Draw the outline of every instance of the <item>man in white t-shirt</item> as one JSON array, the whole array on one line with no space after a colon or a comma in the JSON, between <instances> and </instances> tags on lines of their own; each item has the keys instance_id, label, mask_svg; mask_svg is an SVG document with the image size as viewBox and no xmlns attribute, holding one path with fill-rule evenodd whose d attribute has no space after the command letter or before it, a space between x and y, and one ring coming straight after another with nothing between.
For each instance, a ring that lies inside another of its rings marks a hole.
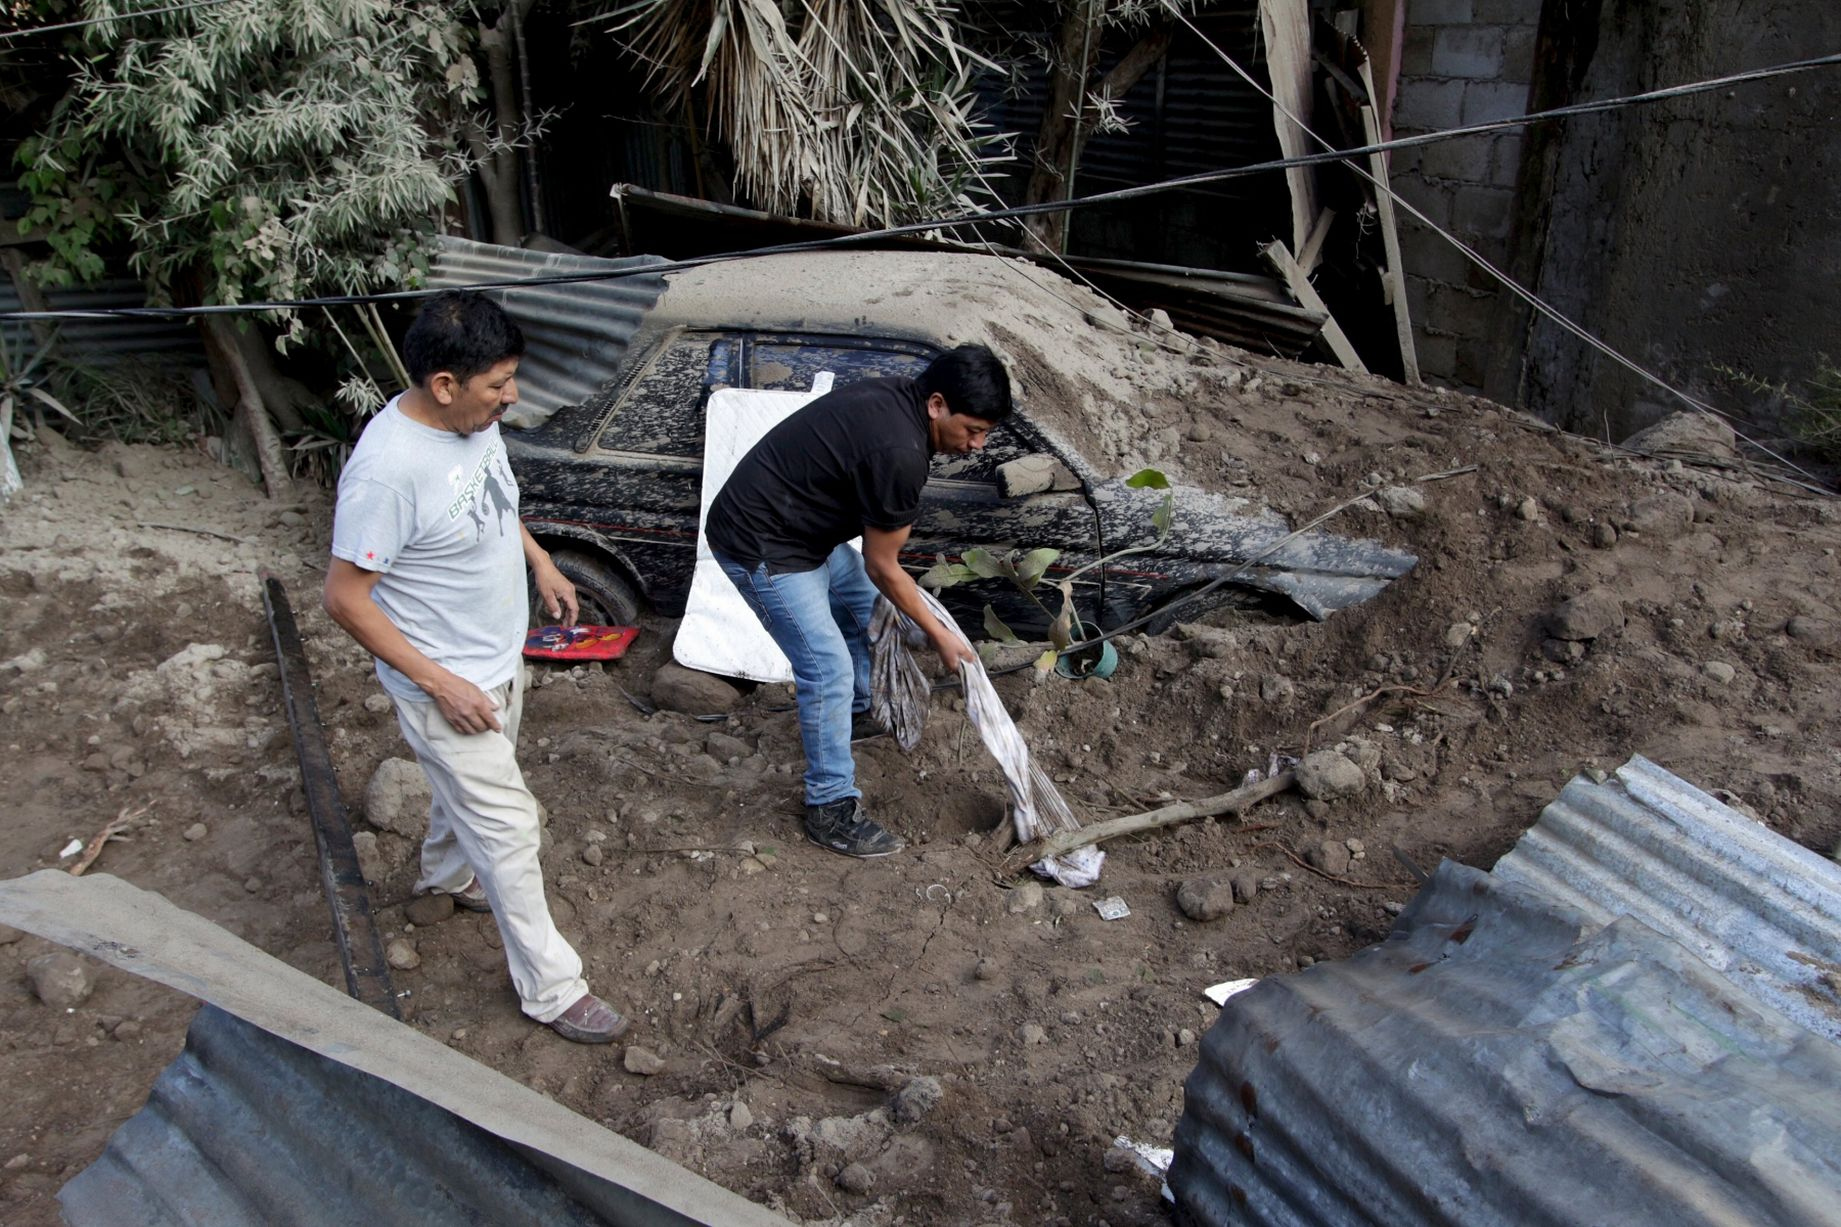
<instances>
[{"instance_id":1,"label":"man in white t-shirt","mask_svg":"<svg viewBox=\"0 0 1841 1227\"><path fill-rule=\"evenodd\" d=\"M448 292L429 300L404 339L403 360L414 385L391 401L364 430L340 479L330 564L322 596L327 612L376 658L377 675L394 702L400 727L431 783L434 796L416 892L449 893L462 908L493 913L524 1013L577 1043L608 1043L626 1030L628 1021L588 991L579 957L557 929L546 904L539 860L539 811L514 758L525 674L520 654L527 624L526 563L549 615L573 624L578 612L575 590L518 519L518 493L497 424L517 398L515 373L525 346L521 332L497 305L477 293Z\"/></svg>"}]
</instances>

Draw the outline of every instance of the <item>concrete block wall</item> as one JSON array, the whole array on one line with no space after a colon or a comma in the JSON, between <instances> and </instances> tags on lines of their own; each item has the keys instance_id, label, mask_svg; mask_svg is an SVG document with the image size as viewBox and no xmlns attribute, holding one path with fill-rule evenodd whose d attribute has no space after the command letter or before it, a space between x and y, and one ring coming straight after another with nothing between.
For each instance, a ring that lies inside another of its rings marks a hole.
<instances>
[{"instance_id":1,"label":"concrete block wall","mask_svg":"<svg viewBox=\"0 0 1841 1227\"><path fill-rule=\"evenodd\" d=\"M1404 0L1406 28L1393 115L1394 134L1409 135L1521 115L1529 103L1541 0ZM1501 268L1509 259L1508 240L1524 138L1520 130L1447 141L1393 154L1390 177L1398 194ZM1400 218L1402 251L1422 373L1430 381L1480 391L1488 363L1487 347L1497 284L1451 245L1404 213Z\"/></svg>"}]
</instances>

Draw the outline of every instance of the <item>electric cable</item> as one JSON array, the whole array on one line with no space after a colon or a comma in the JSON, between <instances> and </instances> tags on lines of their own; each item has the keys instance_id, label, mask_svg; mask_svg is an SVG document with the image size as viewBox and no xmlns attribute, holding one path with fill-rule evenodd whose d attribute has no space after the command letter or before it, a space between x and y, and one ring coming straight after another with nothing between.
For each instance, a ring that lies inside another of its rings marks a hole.
<instances>
[{"instance_id":1,"label":"electric cable","mask_svg":"<svg viewBox=\"0 0 1841 1227\"><path fill-rule=\"evenodd\" d=\"M881 240L1114 203L1193 186L1285 170L1292 167L1354 161L1375 154L1700 93L1821 68L1841 66L1841 52L1623 97L1572 105L1484 123L1402 137L1344 149L1270 160L1060 201L1013 206L830 237L650 264L643 269L573 273L435 288L323 296L291 300L184 307L132 307L0 312L0 320L111 318L180 318L196 315L281 312L304 308L415 300L452 289L503 290L565 284L579 284L676 271L722 261L768 255L793 254L874 243ZM1401 204L1428 225L1433 224L1407 202ZM204 3L222 3L228 0L200 0Z\"/></svg>"},{"instance_id":2,"label":"electric cable","mask_svg":"<svg viewBox=\"0 0 1841 1227\"><path fill-rule=\"evenodd\" d=\"M229 2L229 0L189 0L185 2L147 10L138 10L101 17L95 17L45 26L26 27L9 31L0 31L0 42L8 41L41 34L83 28L144 17L215 6Z\"/></svg>"},{"instance_id":3,"label":"electric cable","mask_svg":"<svg viewBox=\"0 0 1841 1227\"><path fill-rule=\"evenodd\" d=\"M1465 257L1517 297L1570 334L1649 383L1675 397L1693 409L1725 420L1735 437L1812 482L1819 482L1817 476L1733 427L1733 416L1679 389L1584 328L1498 268L1474 248L1433 221L1425 213L1376 178L1365 167L1351 160L1348 167L1439 237L1456 247ZM1165 1L1173 15L1247 84L1273 104L1276 110L1306 135L1329 151L1334 148L1189 20L1170 0ZM1650 100L1686 95L1741 79L1755 79L1755 73L1741 73L1713 82L1699 82L1695 88L1674 87L1635 97ZM1812 65L1830 62L1841 63L1841 55L1801 62ZM1581 107L1566 107L1540 114L1580 113ZM1603 109L1604 104L1580 104L1585 109Z\"/></svg>"}]
</instances>

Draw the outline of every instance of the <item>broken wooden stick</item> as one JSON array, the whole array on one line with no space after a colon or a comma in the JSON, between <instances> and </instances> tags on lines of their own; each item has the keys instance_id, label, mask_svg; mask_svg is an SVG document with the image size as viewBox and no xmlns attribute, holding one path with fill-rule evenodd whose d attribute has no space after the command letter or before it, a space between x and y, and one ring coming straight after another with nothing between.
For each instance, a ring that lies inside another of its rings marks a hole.
<instances>
[{"instance_id":1,"label":"broken wooden stick","mask_svg":"<svg viewBox=\"0 0 1841 1227\"><path fill-rule=\"evenodd\" d=\"M105 843L117 836L149 812L150 806L144 805L135 810L124 806L117 816L88 841L79 858L69 869L70 876L81 876L99 856Z\"/></svg>"},{"instance_id":2,"label":"broken wooden stick","mask_svg":"<svg viewBox=\"0 0 1841 1227\"><path fill-rule=\"evenodd\" d=\"M1227 793L1192 802L1181 802L1146 812L1103 821L1071 831L1058 832L1043 839L1021 846L1008 859L1008 864L1019 867L1125 835L1158 829L1199 818L1241 813L1262 801L1291 789L1295 782L1294 773L1287 771Z\"/></svg>"}]
</instances>

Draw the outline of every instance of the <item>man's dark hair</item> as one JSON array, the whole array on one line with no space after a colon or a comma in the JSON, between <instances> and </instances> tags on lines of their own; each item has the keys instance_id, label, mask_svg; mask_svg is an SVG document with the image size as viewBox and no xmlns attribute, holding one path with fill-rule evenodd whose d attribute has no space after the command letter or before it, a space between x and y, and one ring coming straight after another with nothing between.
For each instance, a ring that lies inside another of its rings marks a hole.
<instances>
[{"instance_id":1,"label":"man's dark hair","mask_svg":"<svg viewBox=\"0 0 1841 1227\"><path fill-rule=\"evenodd\" d=\"M995 423L1007 417L1012 409L1012 397L1008 373L998 358L984 345L965 344L948 351L934 360L919 377L921 395L925 400L937 391L944 397L949 411Z\"/></svg>"},{"instance_id":2,"label":"man's dark hair","mask_svg":"<svg viewBox=\"0 0 1841 1227\"><path fill-rule=\"evenodd\" d=\"M524 355L526 345L520 328L495 302L476 292L456 290L441 293L428 301L412 323L404 339L402 355L408 375L418 387L440 371L448 371L463 383L506 359Z\"/></svg>"}]
</instances>

